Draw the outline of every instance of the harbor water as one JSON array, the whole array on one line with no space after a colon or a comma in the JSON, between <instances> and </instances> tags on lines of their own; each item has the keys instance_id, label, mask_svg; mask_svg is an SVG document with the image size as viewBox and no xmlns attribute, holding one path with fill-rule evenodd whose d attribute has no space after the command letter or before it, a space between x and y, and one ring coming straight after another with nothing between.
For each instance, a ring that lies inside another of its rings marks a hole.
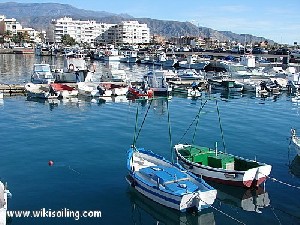
<instances>
[{"instance_id":1,"label":"harbor water","mask_svg":"<svg viewBox=\"0 0 300 225\"><path fill-rule=\"evenodd\" d=\"M12 197L8 202L8 211L30 211L30 216L14 216L7 221L12 225L37 224L117 224L130 225L175 224L202 225L253 224L300 224L300 161L294 148L290 146L290 128L300 129L300 102L294 101L293 96L283 93L279 95L263 97L249 94L234 95L226 93L203 93L202 97L193 99L182 96L173 96L168 99L160 98L151 101L129 101L124 98L107 99L105 101L82 99L47 101L28 100L24 95L6 96L0 102L0 147L0 177L3 182L7 182ZM230 153L263 162L272 165L272 171L264 186L250 190L213 184L218 191L218 196L213 206L198 213L181 213L158 204L142 196L131 189L125 179L127 173L126 164L126 152L133 141L136 113L138 107L138 127L143 125L138 137L137 146L147 148L171 160L171 146L179 142L192 143L196 123L192 123L203 103L206 103L200 114L194 143L214 148L217 142L219 150L225 150ZM44 61L51 64L62 65L62 59L40 58L30 55L0 55L1 62L0 73L0 83L21 83L29 81L33 64ZM125 70L132 73L143 73L147 68L143 66L123 66ZM95 62L98 69L103 65L99 62ZM168 128L171 124L171 142ZM42 212L37 217L33 212ZM75 212L81 213L77 219ZM168 112L171 117L168 124Z\"/></svg>"}]
</instances>

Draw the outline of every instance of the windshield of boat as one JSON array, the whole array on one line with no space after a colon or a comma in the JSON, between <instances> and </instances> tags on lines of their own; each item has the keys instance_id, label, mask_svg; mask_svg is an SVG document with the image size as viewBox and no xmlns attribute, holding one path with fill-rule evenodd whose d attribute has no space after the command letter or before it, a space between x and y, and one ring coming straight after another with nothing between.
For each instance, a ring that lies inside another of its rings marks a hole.
<instances>
[{"instance_id":1,"label":"windshield of boat","mask_svg":"<svg viewBox=\"0 0 300 225\"><path fill-rule=\"evenodd\" d=\"M236 65L232 66L232 65L228 68L230 68L230 72L236 72L243 71L247 71L245 67L242 65Z\"/></svg>"},{"instance_id":2,"label":"windshield of boat","mask_svg":"<svg viewBox=\"0 0 300 225\"><path fill-rule=\"evenodd\" d=\"M34 67L34 71L39 72L50 72L50 66L48 65L35 65Z\"/></svg>"}]
</instances>

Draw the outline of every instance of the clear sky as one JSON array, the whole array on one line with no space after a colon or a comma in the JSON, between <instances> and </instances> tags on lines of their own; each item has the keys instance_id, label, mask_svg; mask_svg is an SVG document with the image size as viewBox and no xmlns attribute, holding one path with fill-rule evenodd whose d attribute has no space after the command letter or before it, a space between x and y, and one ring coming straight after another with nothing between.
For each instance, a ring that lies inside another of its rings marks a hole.
<instances>
[{"instance_id":1,"label":"clear sky","mask_svg":"<svg viewBox=\"0 0 300 225\"><path fill-rule=\"evenodd\" d=\"M143 17L155 19L193 22L196 25L207 27L217 30L224 31L230 31L240 34L244 33L267 38L282 43L292 44L296 42L300 43L300 0L252 0L250 1L244 0L154 0L60 0L15 0L15 2L24 3L41 3L52 2L64 4L69 4L77 8L98 11L105 11L118 14L125 13L137 18L143 18ZM4 0L0 0L0 3L9 2Z\"/></svg>"}]
</instances>

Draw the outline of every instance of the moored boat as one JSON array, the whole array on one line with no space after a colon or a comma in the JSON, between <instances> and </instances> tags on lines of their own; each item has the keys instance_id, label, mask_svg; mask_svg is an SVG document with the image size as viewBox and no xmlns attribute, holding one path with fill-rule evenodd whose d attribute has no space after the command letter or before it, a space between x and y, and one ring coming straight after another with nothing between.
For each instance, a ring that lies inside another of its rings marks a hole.
<instances>
[{"instance_id":1,"label":"moored boat","mask_svg":"<svg viewBox=\"0 0 300 225\"><path fill-rule=\"evenodd\" d=\"M151 90L144 91L140 89L132 87L128 87L128 89L127 94L126 94L128 98L152 98L153 96L153 91Z\"/></svg>"},{"instance_id":2,"label":"moored boat","mask_svg":"<svg viewBox=\"0 0 300 225\"><path fill-rule=\"evenodd\" d=\"M55 92L58 93L59 97L64 98L70 98L74 97L78 95L78 90L74 87L64 84L60 83L59 83L54 83L50 84L50 85Z\"/></svg>"},{"instance_id":3,"label":"moored boat","mask_svg":"<svg viewBox=\"0 0 300 225\"><path fill-rule=\"evenodd\" d=\"M178 165L170 162L164 158L156 154L149 150L145 150L144 148L136 148L135 146L131 146L127 153L127 168L129 172L128 176L126 178L129 184L139 192L149 198L165 206L184 212L188 209L195 209L199 211L212 205L216 197L217 191L209 185L202 179L195 176L182 168Z\"/></svg>"},{"instance_id":4,"label":"moored boat","mask_svg":"<svg viewBox=\"0 0 300 225\"><path fill-rule=\"evenodd\" d=\"M51 71L51 68L49 64L41 63L43 64L34 64L33 67L33 71L31 77L31 82L37 84L49 84L54 82L55 80L55 78Z\"/></svg>"},{"instance_id":5,"label":"moored boat","mask_svg":"<svg viewBox=\"0 0 300 225\"><path fill-rule=\"evenodd\" d=\"M12 197L10 192L7 188L5 184L3 184L0 180L0 224L2 225L6 225L7 218L6 211L7 213L8 198Z\"/></svg>"},{"instance_id":6,"label":"moored boat","mask_svg":"<svg viewBox=\"0 0 300 225\"><path fill-rule=\"evenodd\" d=\"M300 139L296 134L296 130L292 128L291 131L291 140L294 145L296 148L298 156L300 156Z\"/></svg>"},{"instance_id":7,"label":"moored boat","mask_svg":"<svg viewBox=\"0 0 300 225\"><path fill-rule=\"evenodd\" d=\"M28 97L33 98L39 98L44 99L57 98L59 97L59 93L57 92L49 85L42 84L26 83L24 87Z\"/></svg>"},{"instance_id":8,"label":"moored boat","mask_svg":"<svg viewBox=\"0 0 300 225\"><path fill-rule=\"evenodd\" d=\"M144 76L144 80L146 88L152 90L155 97L156 96L165 96L169 95L172 90L172 89L167 82L166 79L164 72L164 71L158 70L150 71L150 72Z\"/></svg>"},{"instance_id":9,"label":"moored boat","mask_svg":"<svg viewBox=\"0 0 300 225\"><path fill-rule=\"evenodd\" d=\"M204 179L212 181L229 185L245 187L254 187L259 185L265 181L269 175L271 171L271 165L244 158L230 154L206 147L194 145L177 144L174 148L179 162L184 167L193 173L204 178Z\"/></svg>"}]
</instances>

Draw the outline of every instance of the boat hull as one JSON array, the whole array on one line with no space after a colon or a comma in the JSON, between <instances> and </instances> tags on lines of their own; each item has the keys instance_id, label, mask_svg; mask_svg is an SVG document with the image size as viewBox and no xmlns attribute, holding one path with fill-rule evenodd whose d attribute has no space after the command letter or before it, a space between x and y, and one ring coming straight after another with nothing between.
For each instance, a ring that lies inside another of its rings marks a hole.
<instances>
[{"instance_id":1,"label":"boat hull","mask_svg":"<svg viewBox=\"0 0 300 225\"><path fill-rule=\"evenodd\" d=\"M298 156L300 156L300 141L299 137L295 136L292 136L292 143L294 144L295 148L297 151Z\"/></svg>"},{"instance_id":2,"label":"boat hull","mask_svg":"<svg viewBox=\"0 0 300 225\"><path fill-rule=\"evenodd\" d=\"M210 186L201 179L187 172L182 172L180 169L164 159L147 150L141 149L137 151L130 149L128 156L127 166L129 170L129 174L126 178L130 185L139 192L150 199L167 207L175 209L183 212L191 208L199 211L210 206L214 201L216 197L216 190ZM164 183L163 179L157 178L156 182L153 180L158 175L165 172L164 170L168 171L169 168L171 171L175 171L175 178L177 174L178 179L174 182L169 180ZM183 181L179 176L187 176L188 180ZM193 192L190 188L192 186L197 187ZM151 171L154 173L146 174L145 171ZM156 174L154 170L160 171ZM187 190L182 190L183 187ZM175 192L173 189L175 186Z\"/></svg>"},{"instance_id":3,"label":"boat hull","mask_svg":"<svg viewBox=\"0 0 300 225\"><path fill-rule=\"evenodd\" d=\"M189 160L182 156L179 151L180 150L186 147L190 147L192 145L185 145L179 144L175 146L175 150L179 163L185 168L194 174L200 176L204 179L208 181L212 181L218 183L222 183L222 184L249 188L251 187L255 187L263 183L271 172L271 166L266 164L260 163L234 156L235 159L242 160L245 162L254 163L258 163L257 167L252 168L242 171L237 171L232 168L230 169L216 168L209 166L203 165L199 163ZM227 154L231 156L233 155Z\"/></svg>"}]
</instances>

